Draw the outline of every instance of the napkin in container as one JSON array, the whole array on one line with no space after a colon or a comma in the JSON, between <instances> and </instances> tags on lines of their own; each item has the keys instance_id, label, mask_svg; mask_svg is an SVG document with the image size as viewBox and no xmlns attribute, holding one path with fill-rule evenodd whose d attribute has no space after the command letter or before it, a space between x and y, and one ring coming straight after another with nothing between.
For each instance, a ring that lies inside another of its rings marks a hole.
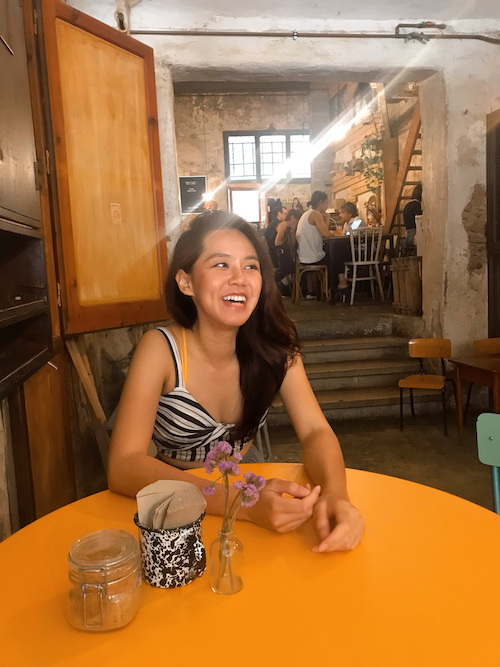
<instances>
[{"instance_id":1,"label":"napkin in container","mask_svg":"<svg viewBox=\"0 0 500 667\"><path fill-rule=\"evenodd\" d=\"M136 496L138 508L138 518L141 525L156 529L171 529L189 525L196 521L202 514L206 507L206 500L197 486L188 482L169 480L160 480L141 489Z\"/></svg>"}]
</instances>

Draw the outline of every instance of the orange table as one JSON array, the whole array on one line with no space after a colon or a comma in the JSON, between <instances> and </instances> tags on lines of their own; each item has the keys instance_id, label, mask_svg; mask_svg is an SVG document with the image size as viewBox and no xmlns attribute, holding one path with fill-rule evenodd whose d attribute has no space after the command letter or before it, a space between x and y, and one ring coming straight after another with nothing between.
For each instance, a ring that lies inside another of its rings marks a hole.
<instances>
[{"instance_id":1,"label":"orange table","mask_svg":"<svg viewBox=\"0 0 500 667\"><path fill-rule=\"evenodd\" d=\"M354 502L361 508L368 526L363 542L353 553L312 554L313 535L310 525L289 535L278 535L244 522L237 523L235 532L245 546L246 566L245 589L231 597L218 596L209 590L208 575L181 589L161 590L145 585L143 605L128 627L107 634L91 634L74 630L66 621L66 593L68 588L66 557L70 544L81 535L100 528L122 528L136 533L132 520L136 502L106 491L69 505L33 523L0 544L1 597L0 612L0 663L2 667L89 666L97 667L151 665L219 667L231 661L223 657L226 648L244 662L262 666L339 665L343 667L491 667L498 664L498 601L500 597L500 517L474 504L433 489L391 477L349 469L349 487ZM301 464L255 464L244 467L266 475L302 481ZM204 542L209 546L220 525L220 518L209 516L204 520Z\"/></svg>"}]
</instances>

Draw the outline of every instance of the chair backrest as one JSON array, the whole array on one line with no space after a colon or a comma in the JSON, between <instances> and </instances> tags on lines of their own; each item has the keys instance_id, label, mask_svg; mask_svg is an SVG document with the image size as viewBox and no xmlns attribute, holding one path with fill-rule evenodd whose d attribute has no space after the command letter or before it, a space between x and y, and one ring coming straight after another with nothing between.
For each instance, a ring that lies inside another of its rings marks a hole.
<instances>
[{"instance_id":1,"label":"chair backrest","mask_svg":"<svg viewBox=\"0 0 500 667\"><path fill-rule=\"evenodd\" d=\"M492 355L500 354L500 338L488 338L474 341L472 346L473 356L478 357L482 357Z\"/></svg>"},{"instance_id":2,"label":"chair backrest","mask_svg":"<svg viewBox=\"0 0 500 667\"><path fill-rule=\"evenodd\" d=\"M478 452L479 460L486 465L500 467L500 414L488 413L479 414L476 424L478 447Z\"/></svg>"},{"instance_id":3,"label":"chair backrest","mask_svg":"<svg viewBox=\"0 0 500 667\"><path fill-rule=\"evenodd\" d=\"M351 231L349 235L350 241L352 262L379 262L380 250L383 232L383 227L375 228L366 227Z\"/></svg>"},{"instance_id":4,"label":"chair backrest","mask_svg":"<svg viewBox=\"0 0 500 667\"><path fill-rule=\"evenodd\" d=\"M449 339L433 338L420 338L418 339L411 339L409 342L409 356L413 358L436 358L449 359L451 356L451 342Z\"/></svg>"}]
</instances>

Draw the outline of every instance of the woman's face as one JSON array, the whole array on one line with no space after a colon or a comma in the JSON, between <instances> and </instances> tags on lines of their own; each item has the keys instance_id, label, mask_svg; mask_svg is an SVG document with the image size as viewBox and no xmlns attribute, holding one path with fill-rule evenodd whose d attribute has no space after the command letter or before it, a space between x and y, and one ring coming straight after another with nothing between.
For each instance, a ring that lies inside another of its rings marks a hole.
<instances>
[{"instance_id":1,"label":"woman's face","mask_svg":"<svg viewBox=\"0 0 500 667\"><path fill-rule=\"evenodd\" d=\"M247 321L256 307L262 288L262 278L256 249L244 234L236 230L219 230L213 232L206 237L203 251L194 265L190 275L180 270L176 277L180 290L185 294L192 297L197 309L199 318L204 316L217 323L230 327L239 327Z\"/></svg>"}]
</instances>

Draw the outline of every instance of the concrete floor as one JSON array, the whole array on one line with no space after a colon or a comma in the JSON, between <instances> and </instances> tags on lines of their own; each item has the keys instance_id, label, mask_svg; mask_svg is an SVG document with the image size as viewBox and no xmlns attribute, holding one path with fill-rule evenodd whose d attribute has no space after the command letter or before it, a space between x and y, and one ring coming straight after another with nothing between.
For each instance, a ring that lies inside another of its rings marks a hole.
<instances>
[{"instance_id":1,"label":"concrete floor","mask_svg":"<svg viewBox=\"0 0 500 667\"><path fill-rule=\"evenodd\" d=\"M456 413L449 414L449 438L443 435L442 419L441 415L409 417L405 418L405 432L399 431L399 420L382 419L338 422L332 425L340 441L347 467L361 469L402 478L430 486L464 498L492 510L490 469L478 461L475 433L475 421L478 414L470 412L463 445L457 445ZM274 461L285 462L301 462L301 449L292 427L270 427L270 432Z\"/></svg>"}]
</instances>

